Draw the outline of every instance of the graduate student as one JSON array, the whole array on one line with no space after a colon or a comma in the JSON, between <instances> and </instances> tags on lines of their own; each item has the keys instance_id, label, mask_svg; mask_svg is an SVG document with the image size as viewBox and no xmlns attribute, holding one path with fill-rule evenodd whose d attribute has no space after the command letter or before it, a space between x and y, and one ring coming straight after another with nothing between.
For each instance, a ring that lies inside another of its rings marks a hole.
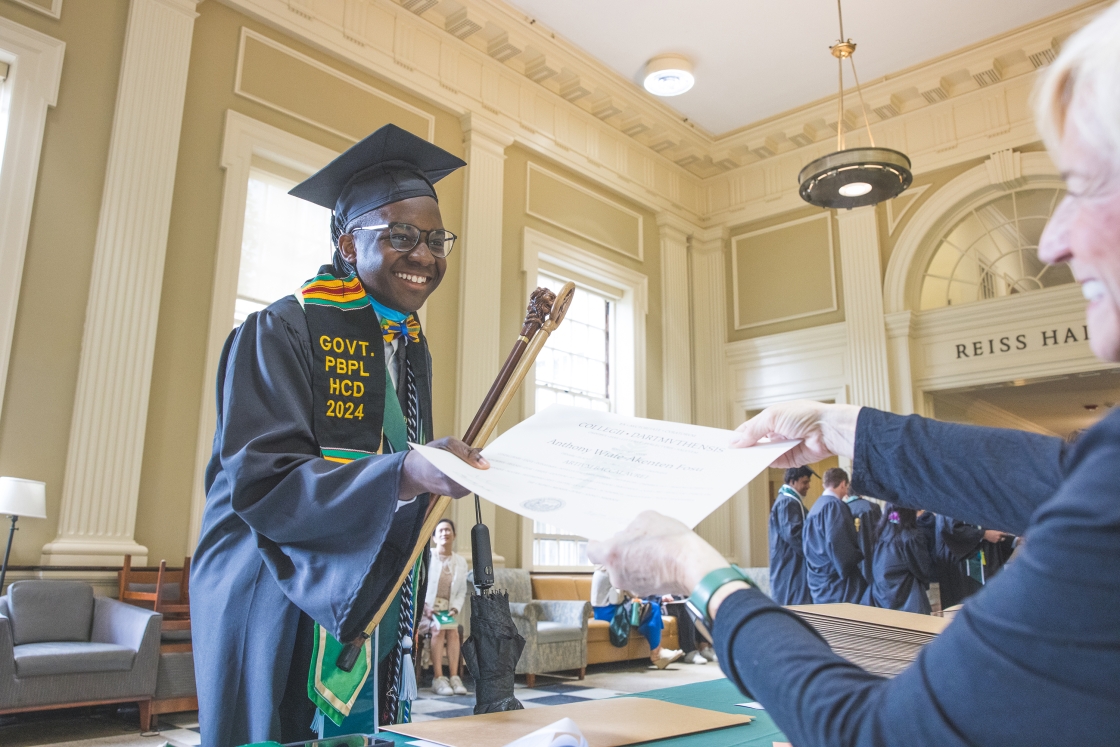
<instances>
[{"instance_id":1,"label":"graduate student","mask_svg":"<svg viewBox=\"0 0 1120 747\"><path fill-rule=\"evenodd\" d=\"M1015 559L978 592L906 670L890 680L874 676L832 652L808 624L752 587L709 545L679 522L648 511L610 541L589 543L588 558L608 566L613 583L644 593L688 593L712 630L721 667L738 687L760 702L793 744L856 747L1074 745L1094 747L1116 744L1120 729L1120 429L1120 410L1108 413L1073 444L1032 433L954 424L853 406L801 402L771 407L740 427L740 446L754 445L764 436L805 440L774 465L810 463L834 454L851 458L857 481L853 488L903 506L926 509L1029 538ZM1065 41L1056 60L1042 71L1036 101L1039 129L1069 188L1044 231L1038 253L1043 263L1067 262L1088 301L1086 315L1091 349L1102 360L1120 364L1120 4L1114 4Z\"/></svg>"},{"instance_id":2,"label":"graduate student","mask_svg":"<svg viewBox=\"0 0 1120 747\"><path fill-rule=\"evenodd\" d=\"M869 588L870 602L873 606L930 615L931 609L927 591L934 576L933 560L924 533L917 527L917 513L914 509L888 504L877 529L878 539L874 554L873 579Z\"/></svg>"},{"instance_id":3,"label":"graduate student","mask_svg":"<svg viewBox=\"0 0 1120 747\"><path fill-rule=\"evenodd\" d=\"M379 673L380 693L372 693L373 676L366 679L353 710L340 728L327 721L326 734L373 731L373 697L377 697L383 723L399 718L403 642L412 636L417 602L424 599L421 562L397 594L394 587L408 565L433 493L460 497L467 492L407 448L407 443L432 440L431 358L415 312L441 283L456 237L444 228L433 183L465 164L459 158L390 124L364 139L291 191L295 196L332 208L333 261L292 294L249 316L226 342L217 374L217 427L206 477L207 499L200 540L192 564L191 595L194 651L202 742L207 747L310 739L316 708L308 696L313 647L355 639L385 600L394 600L379 628L380 648L364 645ZM480 468L487 466L478 453L452 437L432 442Z\"/></svg>"},{"instance_id":4,"label":"graduate student","mask_svg":"<svg viewBox=\"0 0 1120 747\"><path fill-rule=\"evenodd\" d=\"M848 495L848 475L843 469L835 467L826 470L823 478L824 490L809 512L805 522L803 537L807 581L814 604L833 603L861 603L867 588L862 569L863 558L851 513L842 499Z\"/></svg>"},{"instance_id":5,"label":"graduate student","mask_svg":"<svg viewBox=\"0 0 1120 747\"><path fill-rule=\"evenodd\" d=\"M816 473L806 465L786 469L783 482L771 510L769 522L769 559L770 581L773 598L781 605L812 603L806 576L802 534L806 513L802 500L809 490L811 479Z\"/></svg>"},{"instance_id":6,"label":"graduate student","mask_svg":"<svg viewBox=\"0 0 1120 747\"><path fill-rule=\"evenodd\" d=\"M849 484L848 494L843 500L852 514L860 550L864 557L861 566L861 571L868 585L872 584L874 552L877 538L876 532L882 518L882 510L878 504L852 492Z\"/></svg>"}]
</instances>

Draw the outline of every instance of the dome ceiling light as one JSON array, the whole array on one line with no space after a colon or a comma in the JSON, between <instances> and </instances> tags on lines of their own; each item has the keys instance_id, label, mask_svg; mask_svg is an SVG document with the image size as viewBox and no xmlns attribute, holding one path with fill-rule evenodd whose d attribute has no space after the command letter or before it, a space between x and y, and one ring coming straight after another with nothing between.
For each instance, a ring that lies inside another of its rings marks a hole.
<instances>
[{"instance_id":1,"label":"dome ceiling light","mask_svg":"<svg viewBox=\"0 0 1120 747\"><path fill-rule=\"evenodd\" d=\"M837 129L837 151L812 161L799 172L799 195L806 201L819 207L839 209L850 209L879 203L897 196L910 186L912 179L910 158L898 151L875 146L854 63L855 42L844 38L841 6L838 0L840 39L829 50L838 61L839 81L839 99ZM845 148L843 62L846 57L850 63L871 147Z\"/></svg>"},{"instance_id":2,"label":"dome ceiling light","mask_svg":"<svg viewBox=\"0 0 1120 747\"><path fill-rule=\"evenodd\" d=\"M683 94L692 88L695 80L692 71L692 64L690 60L682 55L674 54L665 54L654 57L647 63L646 72L643 84L647 91L657 96L666 97Z\"/></svg>"}]
</instances>

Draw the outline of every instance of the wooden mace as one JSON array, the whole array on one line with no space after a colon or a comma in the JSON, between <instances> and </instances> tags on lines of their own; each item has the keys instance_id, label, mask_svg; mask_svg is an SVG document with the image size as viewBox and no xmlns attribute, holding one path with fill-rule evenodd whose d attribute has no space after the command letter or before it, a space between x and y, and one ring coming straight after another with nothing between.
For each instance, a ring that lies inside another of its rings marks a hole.
<instances>
[{"instance_id":1,"label":"wooden mace","mask_svg":"<svg viewBox=\"0 0 1120 747\"><path fill-rule=\"evenodd\" d=\"M563 320L571 303L575 288L574 283L567 282L556 295L546 288L537 288L531 295L520 334L493 384L462 439L470 447L484 445L531 368L549 336ZM426 518L408 563L404 568L391 592L360 635L345 645L336 662L337 666L345 672L351 671L366 640L370 638L386 613L397 591L402 587L420 555L427 549L430 538L452 499L446 496L432 496Z\"/></svg>"}]
</instances>

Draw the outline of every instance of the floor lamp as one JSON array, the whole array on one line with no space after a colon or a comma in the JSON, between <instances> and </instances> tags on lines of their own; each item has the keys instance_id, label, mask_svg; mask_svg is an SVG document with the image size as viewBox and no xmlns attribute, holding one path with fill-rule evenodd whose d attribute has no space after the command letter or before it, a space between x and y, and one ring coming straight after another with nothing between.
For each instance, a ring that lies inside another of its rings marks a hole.
<instances>
[{"instance_id":1,"label":"floor lamp","mask_svg":"<svg viewBox=\"0 0 1120 747\"><path fill-rule=\"evenodd\" d=\"M0 592L2 592L18 517L46 518L45 483L37 481L5 476L0 478L0 514L9 514L11 518L11 525L2 567L0 567Z\"/></svg>"}]
</instances>

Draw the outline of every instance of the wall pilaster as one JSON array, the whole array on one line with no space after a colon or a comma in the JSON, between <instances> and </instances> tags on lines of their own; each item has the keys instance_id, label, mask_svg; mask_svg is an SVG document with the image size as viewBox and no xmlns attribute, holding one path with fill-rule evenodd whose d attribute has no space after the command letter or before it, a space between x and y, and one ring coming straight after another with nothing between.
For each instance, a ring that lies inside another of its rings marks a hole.
<instances>
[{"instance_id":1,"label":"wall pilaster","mask_svg":"<svg viewBox=\"0 0 1120 747\"><path fill-rule=\"evenodd\" d=\"M851 403L886 410L891 410L891 394L883 300L882 279L875 208L870 206L847 211L838 211L840 246L846 327L851 376L850 383Z\"/></svg>"},{"instance_id":2,"label":"wall pilaster","mask_svg":"<svg viewBox=\"0 0 1120 747\"><path fill-rule=\"evenodd\" d=\"M725 255L727 231L724 226L694 234L688 251L692 305L691 333L692 337L693 419L696 424L721 428L729 427L731 392L724 351L727 340L727 321ZM697 526L697 532L725 556L734 557L736 553L733 537L735 524L733 515L736 499L731 498Z\"/></svg>"},{"instance_id":3,"label":"wall pilaster","mask_svg":"<svg viewBox=\"0 0 1120 747\"><path fill-rule=\"evenodd\" d=\"M692 423L692 379L691 360L692 350L690 316L689 259L688 255L689 237L696 229L670 214L662 213L657 218L660 237L661 261L663 410L662 420Z\"/></svg>"},{"instance_id":4,"label":"wall pilaster","mask_svg":"<svg viewBox=\"0 0 1120 747\"><path fill-rule=\"evenodd\" d=\"M465 202L460 287L457 406L456 434L462 436L489 390L503 359L500 335L500 310L503 215L503 194L505 149L513 142L513 138L493 124L471 113L462 117L466 166ZM473 500L465 499L455 502L453 511L459 533L459 547L469 558L469 530L475 523ZM495 505L482 501L482 521L495 532Z\"/></svg>"},{"instance_id":5,"label":"wall pilaster","mask_svg":"<svg viewBox=\"0 0 1120 747\"><path fill-rule=\"evenodd\" d=\"M146 563L147 550L134 541L134 528L166 247L193 30L197 0L131 0L91 277L57 538L43 548L43 564L118 564L126 553L134 555L134 563Z\"/></svg>"}]
</instances>

